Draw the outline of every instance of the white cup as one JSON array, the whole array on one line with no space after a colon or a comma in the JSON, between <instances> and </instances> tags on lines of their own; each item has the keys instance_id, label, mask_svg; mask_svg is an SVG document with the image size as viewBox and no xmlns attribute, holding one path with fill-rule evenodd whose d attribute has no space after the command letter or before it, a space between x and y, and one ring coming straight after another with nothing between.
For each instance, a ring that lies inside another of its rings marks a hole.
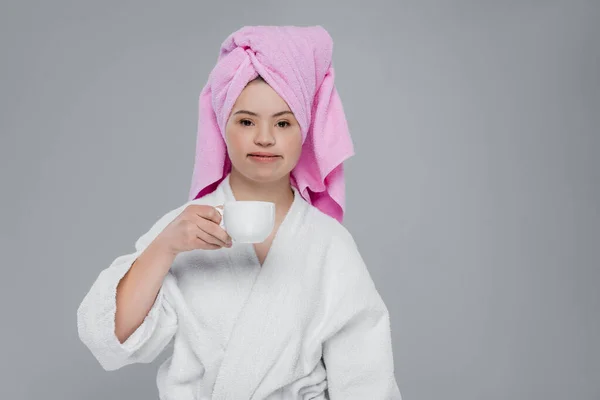
<instances>
[{"instance_id":1,"label":"white cup","mask_svg":"<svg viewBox=\"0 0 600 400\"><path fill-rule=\"evenodd\" d=\"M222 217L220 225L229 235L234 243L260 243L266 240L273 230L275 221L275 203L262 201L230 201L223 205L224 210L214 207L218 210Z\"/></svg>"}]
</instances>

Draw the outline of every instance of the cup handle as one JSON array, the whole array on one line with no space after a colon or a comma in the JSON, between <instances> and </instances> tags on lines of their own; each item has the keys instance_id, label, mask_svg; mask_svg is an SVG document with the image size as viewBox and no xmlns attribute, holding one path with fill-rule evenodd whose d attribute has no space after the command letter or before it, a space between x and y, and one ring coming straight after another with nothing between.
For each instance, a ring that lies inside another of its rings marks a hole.
<instances>
[{"instance_id":1,"label":"cup handle","mask_svg":"<svg viewBox=\"0 0 600 400\"><path fill-rule=\"evenodd\" d=\"M224 217L224 212L221 208L215 207L214 208L220 213L221 217L221 220L219 226L223 228L224 228L224 220L223 215Z\"/></svg>"},{"instance_id":2,"label":"cup handle","mask_svg":"<svg viewBox=\"0 0 600 400\"><path fill-rule=\"evenodd\" d=\"M214 208L220 213L221 217L221 221L219 225L219 226L225 230L224 219L224 212L221 208L215 207ZM232 243L235 243L236 241L236 240L232 238Z\"/></svg>"}]
</instances>

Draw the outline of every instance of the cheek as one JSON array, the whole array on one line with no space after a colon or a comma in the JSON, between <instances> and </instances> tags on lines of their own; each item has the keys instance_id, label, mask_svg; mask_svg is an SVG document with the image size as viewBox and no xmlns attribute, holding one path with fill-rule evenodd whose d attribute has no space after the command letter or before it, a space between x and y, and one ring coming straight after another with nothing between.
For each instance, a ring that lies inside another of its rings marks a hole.
<instances>
[{"instance_id":1,"label":"cheek","mask_svg":"<svg viewBox=\"0 0 600 400\"><path fill-rule=\"evenodd\" d=\"M292 137L286 138L286 149L288 153L289 156L294 158L298 158L300 155L302 147L302 140L301 133L298 132L297 134Z\"/></svg>"},{"instance_id":2,"label":"cheek","mask_svg":"<svg viewBox=\"0 0 600 400\"><path fill-rule=\"evenodd\" d=\"M243 151L244 145L244 135L240 132L234 129L227 130L227 143L228 151L232 154L237 154Z\"/></svg>"}]
</instances>

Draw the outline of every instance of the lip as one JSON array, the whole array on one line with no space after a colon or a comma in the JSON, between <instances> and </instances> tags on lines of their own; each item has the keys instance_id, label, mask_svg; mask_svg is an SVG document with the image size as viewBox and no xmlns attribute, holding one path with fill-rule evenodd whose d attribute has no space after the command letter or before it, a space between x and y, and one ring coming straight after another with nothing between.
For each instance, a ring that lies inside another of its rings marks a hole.
<instances>
[{"instance_id":1,"label":"lip","mask_svg":"<svg viewBox=\"0 0 600 400\"><path fill-rule=\"evenodd\" d=\"M247 155L252 156L269 157L278 157L280 156L273 153L265 152L254 152Z\"/></svg>"},{"instance_id":2,"label":"lip","mask_svg":"<svg viewBox=\"0 0 600 400\"><path fill-rule=\"evenodd\" d=\"M254 153L248 154L249 161L250 160L255 163L265 164L274 163L278 162L282 157L277 155L269 155L273 153L256 152L258 153Z\"/></svg>"}]
</instances>

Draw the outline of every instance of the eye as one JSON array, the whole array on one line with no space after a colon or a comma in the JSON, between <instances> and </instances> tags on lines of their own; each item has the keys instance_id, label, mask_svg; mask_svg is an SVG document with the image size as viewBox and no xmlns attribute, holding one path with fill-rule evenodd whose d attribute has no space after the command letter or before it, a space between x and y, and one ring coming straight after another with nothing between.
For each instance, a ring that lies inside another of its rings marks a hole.
<instances>
[{"instance_id":1,"label":"eye","mask_svg":"<svg viewBox=\"0 0 600 400\"><path fill-rule=\"evenodd\" d=\"M291 125L288 121L280 121L279 120L278 125L280 128L284 128ZM284 126L280 125L283 124L284 124Z\"/></svg>"},{"instance_id":2,"label":"eye","mask_svg":"<svg viewBox=\"0 0 600 400\"><path fill-rule=\"evenodd\" d=\"M252 125L252 121L251 121L247 119L243 119L238 122L243 126L250 126Z\"/></svg>"}]
</instances>

